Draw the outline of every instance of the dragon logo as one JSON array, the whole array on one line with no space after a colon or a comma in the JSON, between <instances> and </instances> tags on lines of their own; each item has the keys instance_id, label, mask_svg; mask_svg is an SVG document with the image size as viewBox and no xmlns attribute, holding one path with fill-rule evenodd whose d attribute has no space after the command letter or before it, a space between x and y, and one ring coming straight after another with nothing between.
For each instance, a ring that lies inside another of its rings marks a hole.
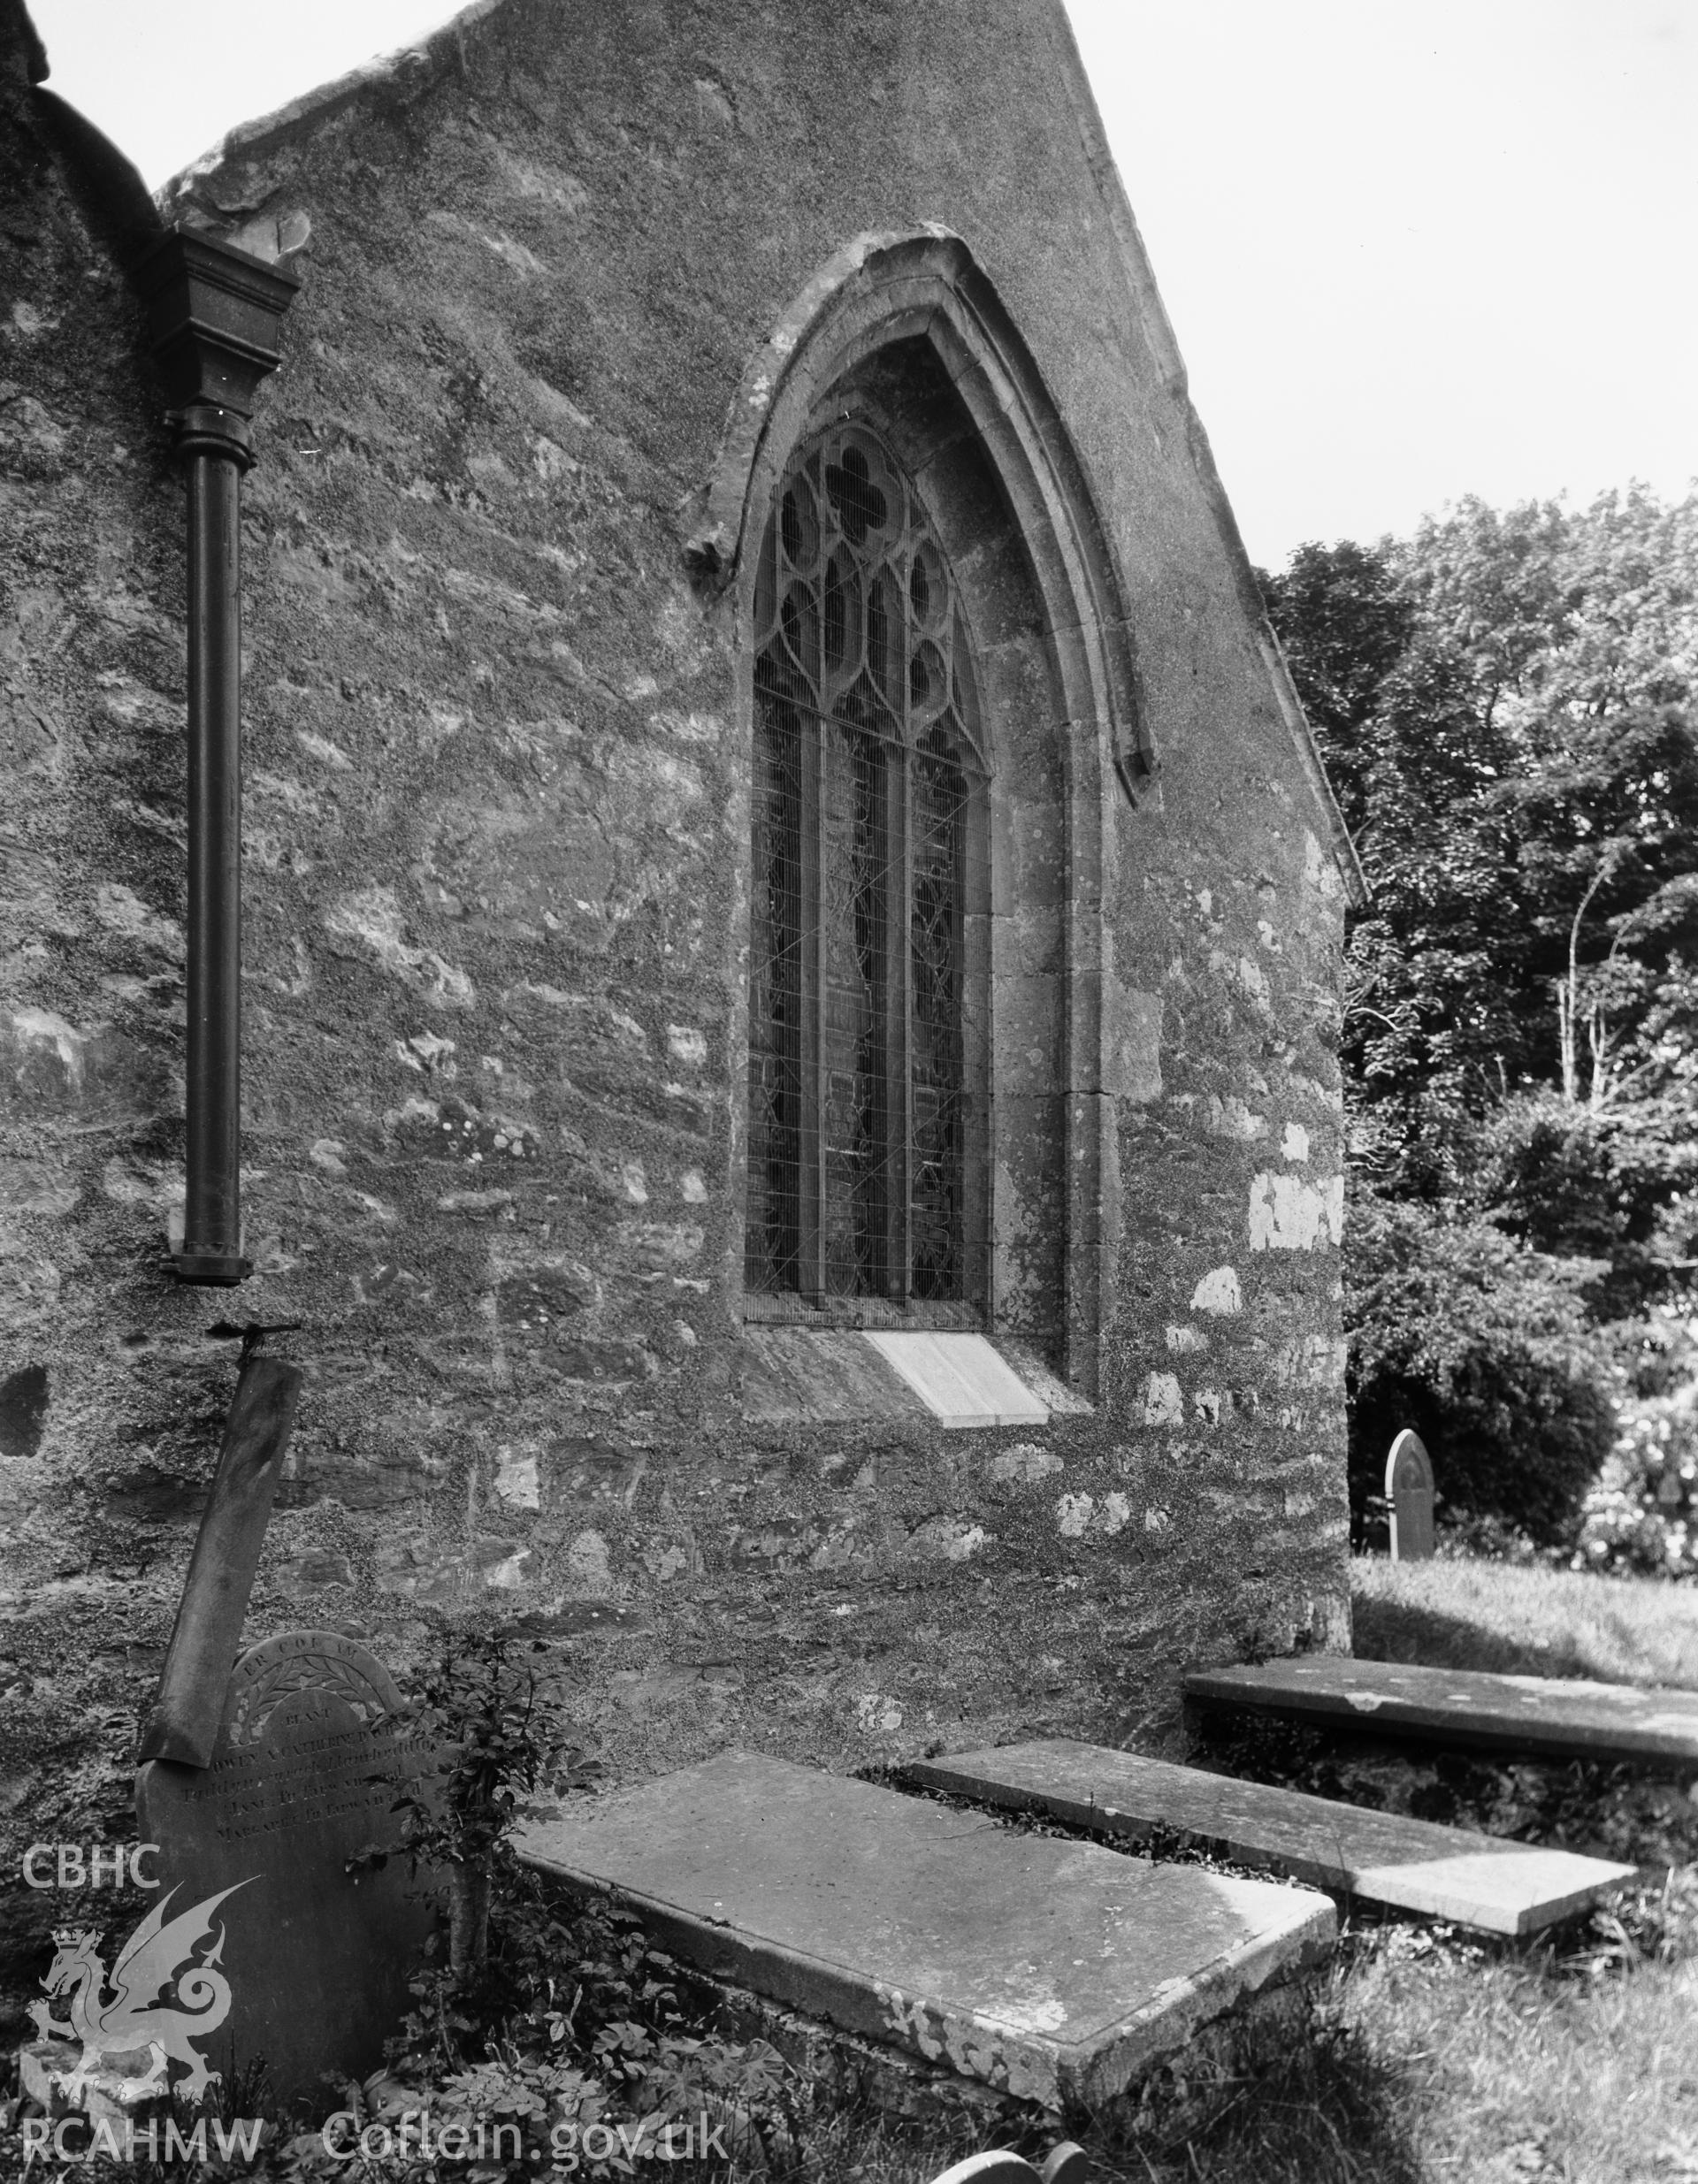
<instances>
[{"instance_id":1,"label":"dragon logo","mask_svg":"<svg viewBox=\"0 0 1698 2184\"><path fill-rule=\"evenodd\" d=\"M125 2097L168 2091L170 2061L183 2064L190 2073L180 2089L196 2104L220 2073L211 2071L192 2043L207 2039L225 2020L232 2005L231 1985L219 1966L226 1934L211 1914L245 1880L165 1921L175 1888L157 1904L124 1946L108 1976L101 1956L98 1929L56 1929L57 1952L43 1982L49 1999L32 2004L30 2012L42 2036L66 2038L81 2043L80 2058L63 2089L74 2103L90 2076L109 2057L123 2069L144 2049L150 2058L145 2074L124 2079ZM53 2019L53 2001L66 1997L66 2020ZM197 1962L197 1951L213 1935L213 1944Z\"/></svg>"}]
</instances>

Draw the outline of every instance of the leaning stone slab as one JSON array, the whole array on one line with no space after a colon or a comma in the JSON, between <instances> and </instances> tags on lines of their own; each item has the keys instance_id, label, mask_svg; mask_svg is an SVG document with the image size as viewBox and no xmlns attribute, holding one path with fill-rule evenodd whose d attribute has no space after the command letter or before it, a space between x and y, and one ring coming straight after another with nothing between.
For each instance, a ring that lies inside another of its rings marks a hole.
<instances>
[{"instance_id":1,"label":"leaning stone slab","mask_svg":"<svg viewBox=\"0 0 1698 2184\"><path fill-rule=\"evenodd\" d=\"M679 1958L847 2029L949 2066L1001 2091L1052 2106L1109 2099L1186 2041L1193 2027L1326 1951L1336 1932L1331 1902L1312 1891L1157 1864L1101 1848L973 1822L939 1805L761 1756L730 1752L554 1821L529 1823L518 1839L524 1859L580 1888L611 1890Z\"/></svg>"},{"instance_id":2,"label":"leaning stone slab","mask_svg":"<svg viewBox=\"0 0 1698 2184\"><path fill-rule=\"evenodd\" d=\"M1635 1868L1561 1851L1542 1849L1067 1740L1045 1740L911 1764L904 1772L910 1780L1017 1811L1036 1809L1141 1844L1169 1832L1208 1852L1362 1900L1507 1935L1526 1935L1567 1917L1634 1875Z\"/></svg>"},{"instance_id":3,"label":"leaning stone slab","mask_svg":"<svg viewBox=\"0 0 1698 2184\"><path fill-rule=\"evenodd\" d=\"M302 1375L300 1368L248 1351L246 1346L216 1471L191 1559L153 1707L142 1728L140 1759L164 1759L205 1768L217 1741L230 1663L236 1653L253 1581L287 1447Z\"/></svg>"},{"instance_id":4,"label":"leaning stone slab","mask_svg":"<svg viewBox=\"0 0 1698 2184\"><path fill-rule=\"evenodd\" d=\"M1185 1693L1193 1705L1275 1714L1381 1734L1505 1751L1557 1753L1570 1758L1650 1760L1698 1765L1698 1692L1419 1667L1321 1656L1302 1657L1195 1673L1186 1678Z\"/></svg>"}]
</instances>

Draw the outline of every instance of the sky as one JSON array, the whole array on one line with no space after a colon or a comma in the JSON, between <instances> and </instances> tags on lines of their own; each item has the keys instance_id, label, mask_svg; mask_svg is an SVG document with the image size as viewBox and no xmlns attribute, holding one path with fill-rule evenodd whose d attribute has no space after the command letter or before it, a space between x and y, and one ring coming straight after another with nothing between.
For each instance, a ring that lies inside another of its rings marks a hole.
<instances>
[{"instance_id":1,"label":"sky","mask_svg":"<svg viewBox=\"0 0 1698 2184\"><path fill-rule=\"evenodd\" d=\"M1698 0L1067 0L1069 14L1229 494L1253 559L1277 569L1301 541L1397 533L1471 492L1497 504L1565 492L1579 501L1637 477L1669 498L1685 493L1698 465ZM100 125L156 186L234 126L424 34L455 11L440 0L290 0L287 11L219 0L30 0L59 92Z\"/></svg>"}]
</instances>

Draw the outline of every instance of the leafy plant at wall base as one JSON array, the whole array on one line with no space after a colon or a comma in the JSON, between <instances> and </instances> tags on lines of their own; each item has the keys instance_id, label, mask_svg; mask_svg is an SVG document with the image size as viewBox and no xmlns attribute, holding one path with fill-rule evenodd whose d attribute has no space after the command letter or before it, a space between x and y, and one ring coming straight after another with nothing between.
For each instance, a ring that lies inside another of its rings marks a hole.
<instances>
[{"instance_id":1,"label":"leafy plant at wall base","mask_svg":"<svg viewBox=\"0 0 1698 2184\"><path fill-rule=\"evenodd\" d=\"M488 1955L480 1972L463 1982L447 1966L425 1966L411 1983L415 2004L380 2072L340 2093L338 2104L353 2120L346 2142L371 2125L386 2125L394 2139L403 2119L428 2113L433 2140L462 2131L487 2152L470 2174L487 2180L566 2174L597 2180L640 2173L643 2163L665 2163L693 2130L690 2175L724 2174L713 2146L701 2151L701 2119L708 2116L726 2154L748 2153L753 2168L770 2168L769 2152L800 2134L809 2111L807 2091L767 2043L723 2040L685 2014L669 1961L655 1954L636 1918L601 1900L574 1901L532 1870L508 1859L493 1868ZM433 2173L418 2154L416 2125L412 2150L351 2166L312 2129L290 2142L282 2173L294 2184L319 2184L354 2173L374 2184L420 2184Z\"/></svg>"},{"instance_id":2,"label":"leafy plant at wall base","mask_svg":"<svg viewBox=\"0 0 1698 2184\"><path fill-rule=\"evenodd\" d=\"M548 1790L562 1792L590 1789L601 1771L571 1740L562 1709L542 1688L533 1662L520 1659L520 1644L504 1631L450 1630L409 1711L416 1745L440 1754L437 1771L398 1803L407 1820L401 1847L418 1864L439 1867L447 1875L449 1893L449 1969L461 1982L481 1972L487 1961L491 1877L512 1855L508 1840L527 1799Z\"/></svg>"},{"instance_id":3,"label":"leafy plant at wall base","mask_svg":"<svg viewBox=\"0 0 1698 2184\"><path fill-rule=\"evenodd\" d=\"M654 1953L637 1918L608 1903L570 1898L514 1856L511 1834L533 1798L591 1790L600 1770L570 1739L564 1714L542 1685L530 1648L507 1632L450 1630L409 1711L417 1741L441 1755L437 1771L399 1804L408 1818L401 1848L447 1875L451 1890L448 1962L426 1962L410 1984L415 2003L381 2072L340 2096L355 2130L428 2113L438 2141L445 2131L488 2146L499 2127L501 2150L472 2172L491 2178L555 2173L562 2136L573 2156L570 2173L593 2180L631 2173L634 2163L666 2158L667 2137L717 2117L728 2145L793 2134L803 2114L802 2089L767 2043L722 2040L685 2019L669 1963ZM303 2184L349 2173L314 2130L291 2142L283 2174ZM387 2184L432 2173L415 2149L361 2168ZM599 2125L604 2138L583 2146L584 2134Z\"/></svg>"}]
</instances>

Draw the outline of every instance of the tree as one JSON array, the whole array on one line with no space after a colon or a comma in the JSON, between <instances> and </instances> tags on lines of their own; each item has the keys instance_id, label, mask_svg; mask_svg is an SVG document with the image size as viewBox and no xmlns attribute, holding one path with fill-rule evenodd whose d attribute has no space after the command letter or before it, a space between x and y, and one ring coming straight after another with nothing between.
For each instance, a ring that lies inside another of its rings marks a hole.
<instances>
[{"instance_id":1,"label":"tree","mask_svg":"<svg viewBox=\"0 0 1698 2184\"><path fill-rule=\"evenodd\" d=\"M1669 507L1636 484L1600 496L1585 510L1571 510L1559 502L1527 503L1500 514L1472 496L1441 518L1426 518L1411 541L1393 549L1404 588L1418 607L1422 625L1468 660L1483 701L1511 731L1547 742L1563 740L1561 725L1659 706L1687 704L1698 689L1698 492Z\"/></svg>"},{"instance_id":2,"label":"tree","mask_svg":"<svg viewBox=\"0 0 1698 2184\"><path fill-rule=\"evenodd\" d=\"M1404 540L1305 546L1262 587L1373 891L1348 935L1343 1047L1356 1209L1347 1276L1353 1494L1359 1509L1396 1427L1413 1422L1446 1454L1453 1503L1512 1517L1546 1538L1558 1538L1611 1435L1612 1370L1601 1332L1625 1358L1637 1348L1641 1314L1687 1294L1698 1251L1698 492L1670 507L1637 485L1578 510L1550 501L1497 511L1472 498Z\"/></svg>"},{"instance_id":3,"label":"tree","mask_svg":"<svg viewBox=\"0 0 1698 2184\"><path fill-rule=\"evenodd\" d=\"M1281 576L1256 572L1272 619L1278 630L1343 816L1353 835L1361 834L1370 813L1365 777L1368 726L1376 712L1383 683L1406 653L1415 636L1418 607L1400 587L1388 544L1368 548L1344 540L1330 549L1315 544L1299 546Z\"/></svg>"},{"instance_id":4,"label":"tree","mask_svg":"<svg viewBox=\"0 0 1698 2184\"><path fill-rule=\"evenodd\" d=\"M1529 753L1518 774L1505 781L1499 799L1514 835L1532 931L1532 968L1554 993L1558 1081L1564 1098L1601 1111L1646 1073L1666 1073L1657 1046L1646 1047L1647 1018L1698 941L1698 739L1684 710L1667 705L1615 714L1561 719L1562 734Z\"/></svg>"},{"instance_id":5,"label":"tree","mask_svg":"<svg viewBox=\"0 0 1698 2184\"><path fill-rule=\"evenodd\" d=\"M1264 588L1368 875L1373 900L1350 935L1345 1058L1358 1128L1387 1187L1442 1197L1472 1164L1476 1126L1508 1092L1552 1084L1571 1103L1666 1093L1687 1070L1698 946L1698 744L1688 709L1698 678L1698 494L1670 509L1638 488L1574 513L1551 502L1497 513L1472 500L1404 542L1303 547Z\"/></svg>"},{"instance_id":6,"label":"tree","mask_svg":"<svg viewBox=\"0 0 1698 2184\"><path fill-rule=\"evenodd\" d=\"M1698 1184L1698 1140L1693 1134L1690 1103L1684 1099L1624 1100L1605 1111L1546 1091L1511 1096L1488 1119L1479 1136L1480 1157L1473 1179L1472 1199L1505 1233L1556 1259L1595 1262L1598 1270L1587 1290L1595 1315L1602 1322L1625 1320L1685 1284L1693 1265L1694 1230L1698 1216L1691 1194Z\"/></svg>"}]
</instances>

